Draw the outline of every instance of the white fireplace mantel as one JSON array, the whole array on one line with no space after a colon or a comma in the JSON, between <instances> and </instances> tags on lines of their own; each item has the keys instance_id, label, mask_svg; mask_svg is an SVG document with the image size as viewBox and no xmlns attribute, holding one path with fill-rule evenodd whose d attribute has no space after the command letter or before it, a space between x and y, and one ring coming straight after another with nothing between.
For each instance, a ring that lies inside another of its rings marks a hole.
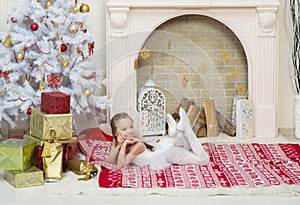
<instances>
[{"instance_id":1,"label":"white fireplace mantel","mask_svg":"<svg viewBox=\"0 0 300 205\"><path fill-rule=\"evenodd\" d=\"M160 25L170 19L183 15L192 14L208 16L221 22L233 31L243 45L246 54L248 65L248 86L249 98L253 101L255 109L254 122L255 122L255 137L275 137L277 134L277 94L278 56L277 40L278 36L277 29L277 12L279 5L278 0L169 0L107 0L107 77L109 82L108 89L108 94L113 103L111 115L117 110L130 107L136 107L136 96L137 92L136 83L136 71L134 68L134 63L143 44L151 33Z\"/></svg>"},{"instance_id":2,"label":"white fireplace mantel","mask_svg":"<svg viewBox=\"0 0 300 205\"><path fill-rule=\"evenodd\" d=\"M227 1L221 0L150 0L152 1L144 0L107 0L107 4L108 8L116 7L120 7L143 8L151 8L149 7L156 8L180 8L178 9L187 8L199 8L204 7L208 8L209 7L215 8L222 7L220 8L233 7L277 7L279 6L279 2L274 0L239 0L241 1L235 0L225 0Z\"/></svg>"}]
</instances>

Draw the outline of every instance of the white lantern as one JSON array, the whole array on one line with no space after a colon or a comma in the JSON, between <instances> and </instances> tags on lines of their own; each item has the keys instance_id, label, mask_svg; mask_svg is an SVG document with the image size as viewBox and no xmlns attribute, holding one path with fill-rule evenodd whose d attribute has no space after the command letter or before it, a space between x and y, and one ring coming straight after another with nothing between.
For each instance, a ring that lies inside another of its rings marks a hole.
<instances>
[{"instance_id":1,"label":"white lantern","mask_svg":"<svg viewBox=\"0 0 300 205\"><path fill-rule=\"evenodd\" d=\"M165 133L165 112L166 108L165 97L164 95L159 89L155 88L155 84L152 80L148 80L143 88L138 91L138 102L137 104L138 108L137 108L141 118L142 124L143 135L145 136L156 135L164 135Z\"/></svg>"}]
</instances>

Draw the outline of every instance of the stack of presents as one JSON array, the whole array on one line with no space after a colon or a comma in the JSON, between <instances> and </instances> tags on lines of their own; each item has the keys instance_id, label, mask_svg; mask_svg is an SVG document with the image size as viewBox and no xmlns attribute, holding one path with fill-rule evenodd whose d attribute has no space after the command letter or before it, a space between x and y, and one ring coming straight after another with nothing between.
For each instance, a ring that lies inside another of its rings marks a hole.
<instances>
[{"instance_id":1,"label":"stack of presents","mask_svg":"<svg viewBox=\"0 0 300 205\"><path fill-rule=\"evenodd\" d=\"M43 92L41 95L41 105L40 109L33 109L31 114L30 123L30 134L19 137L12 137L0 142L0 170L5 170L4 178L16 188L43 185L45 181L55 181L60 180L63 176L62 172L66 171L69 161L76 158L79 150L77 137L72 136L72 115L70 112L70 96L61 92Z\"/></svg>"}]
</instances>

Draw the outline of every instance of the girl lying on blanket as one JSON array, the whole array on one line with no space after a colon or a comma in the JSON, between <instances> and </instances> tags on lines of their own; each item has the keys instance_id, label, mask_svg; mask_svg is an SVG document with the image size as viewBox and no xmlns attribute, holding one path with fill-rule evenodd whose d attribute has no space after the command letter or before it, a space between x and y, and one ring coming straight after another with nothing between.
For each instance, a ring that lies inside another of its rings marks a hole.
<instances>
[{"instance_id":1,"label":"girl lying on blanket","mask_svg":"<svg viewBox=\"0 0 300 205\"><path fill-rule=\"evenodd\" d=\"M169 128L168 132L170 137L163 138L158 142L145 142L142 140L135 137L135 130L132 119L127 113L119 113L113 116L111 120L111 125L112 133L114 137L111 149L107 158L107 161L112 162L116 162L119 169L124 167L131 163L140 166L149 165L151 169L156 170L167 168L171 163L180 165L195 164L199 164L203 165L208 163L209 159L208 155L197 138L192 129L186 114L183 108L179 108L180 121L177 123L170 114L167 114L166 119ZM176 145L176 141L181 142L181 146Z\"/></svg>"}]
</instances>

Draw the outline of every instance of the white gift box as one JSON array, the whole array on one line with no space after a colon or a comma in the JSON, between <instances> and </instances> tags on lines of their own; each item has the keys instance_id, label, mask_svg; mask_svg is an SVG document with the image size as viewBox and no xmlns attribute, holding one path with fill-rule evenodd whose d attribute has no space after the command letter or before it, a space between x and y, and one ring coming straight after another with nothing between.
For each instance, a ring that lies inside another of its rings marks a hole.
<instances>
[{"instance_id":1,"label":"white gift box","mask_svg":"<svg viewBox=\"0 0 300 205\"><path fill-rule=\"evenodd\" d=\"M236 136L242 138L248 138L253 137L253 114L254 114L253 110L253 106L252 101L251 101L247 99L238 99L236 103Z\"/></svg>"},{"instance_id":2,"label":"white gift box","mask_svg":"<svg viewBox=\"0 0 300 205\"><path fill-rule=\"evenodd\" d=\"M244 96L235 95L233 98L232 114L232 125L236 126L236 104L238 100L246 100L247 98L248 97Z\"/></svg>"}]
</instances>

